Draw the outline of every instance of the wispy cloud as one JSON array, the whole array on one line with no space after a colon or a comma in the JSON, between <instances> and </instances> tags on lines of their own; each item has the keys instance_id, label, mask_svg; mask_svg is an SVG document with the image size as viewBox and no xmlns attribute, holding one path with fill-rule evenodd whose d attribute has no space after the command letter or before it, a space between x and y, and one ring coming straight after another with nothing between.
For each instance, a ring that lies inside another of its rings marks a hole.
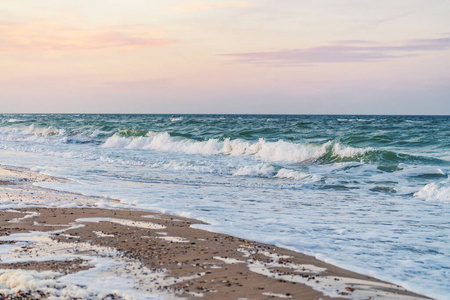
<instances>
[{"instance_id":1,"label":"wispy cloud","mask_svg":"<svg viewBox=\"0 0 450 300\"><path fill-rule=\"evenodd\" d=\"M238 53L222 54L222 56L233 58L235 63L263 64L273 66L294 66L311 64L316 63L334 63L357 62L374 62L417 55L421 52L450 50L450 38L438 38L436 39L423 39L411 40L405 43L398 45L383 45L375 42L354 40L344 41L338 41L330 45L316 47L296 49L289 49L267 52L256 52Z\"/></svg>"},{"instance_id":2,"label":"wispy cloud","mask_svg":"<svg viewBox=\"0 0 450 300\"><path fill-rule=\"evenodd\" d=\"M407 17L415 15L420 14L431 9L437 5L443 2L442 0L429 0L427 1L422 1L422 3L416 5L412 5L409 3L403 4L399 3L399 7L401 7L403 12L399 13L383 18L373 21L368 24L373 27L377 27L385 23L393 21Z\"/></svg>"},{"instance_id":3,"label":"wispy cloud","mask_svg":"<svg viewBox=\"0 0 450 300\"><path fill-rule=\"evenodd\" d=\"M151 47L155 47L175 43L175 39L155 37L155 32L135 25L113 26L86 29L66 26L45 21L35 21L26 23L0 23L0 51L49 51L92 50L109 48L128 49Z\"/></svg>"},{"instance_id":4,"label":"wispy cloud","mask_svg":"<svg viewBox=\"0 0 450 300\"><path fill-rule=\"evenodd\" d=\"M174 10L185 12L193 12L210 9L217 8L228 8L237 7L244 8L251 7L251 5L247 2L230 2L226 3L196 3L171 7Z\"/></svg>"}]
</instances>

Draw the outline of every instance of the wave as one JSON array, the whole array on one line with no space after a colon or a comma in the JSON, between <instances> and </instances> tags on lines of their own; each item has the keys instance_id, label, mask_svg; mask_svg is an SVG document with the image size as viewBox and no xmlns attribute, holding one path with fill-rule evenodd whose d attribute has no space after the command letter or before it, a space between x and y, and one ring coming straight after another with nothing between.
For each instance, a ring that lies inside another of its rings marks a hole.
<instances>
[{"instance_id":1,"label":"wave","mask_svg":"<svg viewBox=\"0 0 450 300\"><path fill-rule=\"evenodd\" d=\"M0 127L0 140L7 141L29 142L43 144L56 143L54 142L63 143L91 143L100 144L114 132L112 131L101 130L104 128L96 128L89 126L85 126L77 128L67 129L58 128L54 126L46 126L32 124L28 126L12 126Z\"/></svg>"},{"instance_id":2,"label":"wave","mask_svg":"<svg viewBox=\"0 0 450 300\"><path fill-rule=\"evenodd\" d=\"M13 123L23 122L24 120L12 118L10 119L6 122Z\"/></svg>"},{"instance_id":3,"label":"wave","mask_svg":"<svg viewBox=\"0 0 450 300\"><path fill-rule=\"evenodd\" d=\"M241 176L260 177L265 177L269 178L274 177L276 171L274 166L269 164L264 164L260 165L252 166L252 165L240 167L231 175L236 176Z\"/></svg>"},{"instance_id":4,"label":"wave","mask_svg":"<svg viewBox=\"0 0 450 300\"><path fill-rule=\"evenodd\" d=\"M365 153L373 150L370 148L355 148L335 142L329 142L322 144L294 143L281 140L274 142L269 142L262 138L255 142L251 142L240 139L231 140L229 137L223 140L217 139L210 139L203 141L198 141L187 138L175 137L166 132L157 133L149 132L144 136L132 137L115 134L109 138L101 145L102 147L161 151L172 152L180 152L190 154L215 155L228 155L232 156L245 155L250 155L255 157L262 161L272 162L311 163L319 160L326 163L353 158L363 157Z\"/></svg>"},{"instance_id":5,"label":"wave","mask_svg":"<svg viewBox=\"0 0 450 300\"><path fill-rule=\"evenodd\" d=\"M221 147L218 141L214 139L211 139L205 142L195 141L187 139L183 140L174 140L166 131L153 136L137 137L128 138L115 134L106 140L102 147L149 150L158 150L172 152L182 152L190 154L195 154L216 155L221 153Z\"/></svg>"},{"instance_id":6,"label":"wave","mask_svg":"<svg viewBox=\"0 0 450 300\"><path fill-rule=\"evenodd\" d=\"M66 130L64 129L59 129L53 126L45 127L37 127L33 124L28 127L22 131L22 133L27 135L44 136L64 135L66 134Z\"/></svg>"},{"instance_id":7,"label":"wave","mask_svg":"<svg viewBox=\"0 0 450 300\"><path fill-rule=\"evenodd\" d=\"M129 137L131 137L148 136L149 135L149 131L145 130L138 130L129 129L125 130L119 130L119 134L122 136Z\"/></svg>"},{"instance_id":8,"label":"wave","mask_svg":"<svg viewBox=\"0 0 450 300\"><path fill-rule=\"evenodd\" d=\"M6 127L4 128L0 128L0 140L3 141L24 142L33 143L37 143L48 144L56 142L68 143L68 139L66 135L64 130L59 130L53 127L41 128L36 128L32 125L25 128L10 128Z\"/></svg>"},{"instance_id":9,"label":"wave","mask_svg":"<svg viewBox=\"0 0 450 300\"><path fill-rule=\"evenodd\" d=\"M338 120L336 121L343 122L356 122L354 121L361 122L370 122L379 121L376 119L360 119L362 118L354 119L356 118L346 119L340 118L335 120Z\"/></svg>"},{"instance_id":10,"label":"wave","mask_svg":"<svg viewBox=\"0 0 450 300\"><path fill-rule=\"evenodd\" d=\"M292 180L306 182L316 182L320 180L321 176L315 174L311 174L304 172L283 168L278 167L271 164L259 164L257 165L249 165L240 167L231 175L236 176L261 177L268 178L290 179Z\"/></svg>"},{"instance_id":11,"label":"wave","mask_svg":"<svg viewBox=\"0 0 450 300\"><path fill-rule=\"evenodd\" d=\"M356 141L341 139L320 143L303 143L286 140L273 141L269 138L277 136L264 131L265 129L256 129L252 132L241 129L231 136L221 135L219 130L214 138L202 140L197 139L206 135L193 131L182 134L176 129L172 132L156 132L148 130L121 129L101 123L96 126L90 125L60 128L53 126L38 125L32 124L26 127L19 125L14 127L8 126L0 128L0 140L32 142L45 144L57 142L62 143L74 143L78 144L93 143L103 147L160 151L207 155L227 155L232 156L247 155L264 162L283 162L303 164L330 164L344 162L358 162L378 165L380 171L393 172L400 170L398 165L402 163L413 164L426 164L447 166L448 162L436 158L416 156L397 152L381 148L348 146ZM253 140L254 135L267 137L257 140ZM361 136L351 136L358 140ZM244 138L243 135L251 135Z\"/></svg>"},{"instance_id":12,"label":"wave","mask_svg":"<svg viewBox=\"0 0 450 300\"><path fill-rule=\"evenodd\" d=\"M172 122L181 121L183 120L183 117L172 117L168 119Z\"/></svg>"},{"instance_id":13,"label":"wave","mask_svg":"<svg viewBox=\"0 0 450 300\"><path fill-rule=\"evenodd\" d=\"M439 182L433 182L426 185L413 195L418 198L425 199L426 201L430 201L446 203L450 203L450 182L448 179L447 181Z\"/></svg>"},{"instance_id":14,"label":"wave","mask_svg":"<svg viewBox=\"0 0 450 300\"><path fill-rule=\"evenodd\" d=\"M98 129L94 129L90 135L89 133L89 137L94 138L101 136L108 135L112 133L110 131L106 131Z\"/></svg>"},{"instance_id":15,"label":"wave","mask_svg":"<svg viewBox=\"0 0 450 300\"><path fill-rule=\"evenodd\" d=\"M320 180L321 178L322 177L316 174L311 174L304 172L302 172L281 168L274 177L290 179L302 181L308 181L315 182Z\"/></svg>"}]
</instances>

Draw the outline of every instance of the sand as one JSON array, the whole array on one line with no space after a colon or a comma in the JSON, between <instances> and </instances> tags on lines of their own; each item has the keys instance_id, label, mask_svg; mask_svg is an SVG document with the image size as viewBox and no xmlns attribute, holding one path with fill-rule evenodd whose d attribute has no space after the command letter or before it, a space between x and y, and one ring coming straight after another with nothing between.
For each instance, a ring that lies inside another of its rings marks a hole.
<instances>
[{"instance_id":1,"label":"sand","mask_svg":"<svg viewBox=\"0 0 450 300\"><path fill-rule=\"evenodd\" d=\"M284 249L231 236L193 228L194 224L204 224L197 220L133 209L117 208L96 208L99 198L90 197L46 189L34 186L33 182L65 180L27 171L5 167L0 169L0 205L7 205L11 208L0 210L0 298L18 299L21 295L28 299L40 299L45 297L91 299L161 299L183 298L224 299L319 299L340 298L363 299L400 299L427 298L407 291L398 286L339 268L302 254ZM102 203L115 204L117 200L101 199Z\"/></svg>"}]
</instances>

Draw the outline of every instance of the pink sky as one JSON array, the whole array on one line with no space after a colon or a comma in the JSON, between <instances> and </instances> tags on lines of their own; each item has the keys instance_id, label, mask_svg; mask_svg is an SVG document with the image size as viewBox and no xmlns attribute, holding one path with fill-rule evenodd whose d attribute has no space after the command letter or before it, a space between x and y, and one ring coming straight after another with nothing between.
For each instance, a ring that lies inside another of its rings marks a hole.
<instances>
[{"instance_id":1,"label":"pink sky","mask_svg":"<svg viewBox=\"0 0 450 300\"><path fill-rule=\"evenodd\" d=\"M450 0L425 0L371 1L367 0L199 1L172 0L160 1L106 1L14 0L0 4L0 113L21 112L166 113L279 113L418 114L450 114Z\"/></svg>"}]
</instances>

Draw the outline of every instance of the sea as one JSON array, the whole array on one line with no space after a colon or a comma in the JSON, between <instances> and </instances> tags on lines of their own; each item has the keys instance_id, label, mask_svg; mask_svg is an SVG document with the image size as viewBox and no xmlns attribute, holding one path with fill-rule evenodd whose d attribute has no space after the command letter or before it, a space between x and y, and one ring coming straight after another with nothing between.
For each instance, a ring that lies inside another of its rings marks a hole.
<instances>
[{"instance_id":1,"label":"sea","mask_svg":"<svg viewBox=\"0 0 450 300\"><path fill-rule=\"evenodd\" d=\"M101 196L121 200L119 205L201 219L211 225L196 225L207 230L229 234L294 250L344 268L386 280L427 296L439 299L450 299L450 116L273 115L52 114L0 114L0 164L24 167L43 173L71 179L71 183L39 183L46 187L100 197L98 207L106 206ZM0 198L0 207L4 208L12 204L2 204Z\"/></svg>"}]
</instances>

